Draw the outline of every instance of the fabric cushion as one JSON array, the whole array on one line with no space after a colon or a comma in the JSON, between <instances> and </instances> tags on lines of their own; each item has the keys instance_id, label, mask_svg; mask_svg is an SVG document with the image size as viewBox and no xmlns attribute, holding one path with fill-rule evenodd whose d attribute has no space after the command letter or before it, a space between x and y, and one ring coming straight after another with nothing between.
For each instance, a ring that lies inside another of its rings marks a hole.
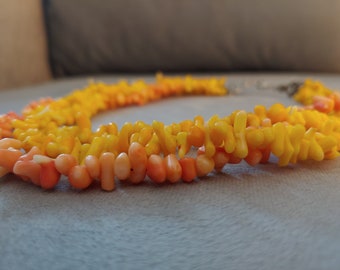
<instances>
[{"instance_id":1,"label":"fabric cushion","mask_svg":"<svg viewBox=\"0 0 340 270\"><path fill-rule=\"evenodd\" d=\"M59 76L100 72L190 71L197 70L286 70L340 72L340 62L335 60L340 58L340 17L337 13L340 9L340 1L294 0L280 1L260 0L248 1L226 0L206 1L202 0L162 1L103 0L99 3L91 0L58 1L48 0L45 5L51 48L51 58L55 74Z\"/></svg>"},{"instance_id":2,"label":"fabric cushion","mask_svg":"<svg viewBox=\"0 0 340 270\"><path fill-rule=\"evenodd\" d=\"M20 1L14 0L12 1L2 1L0 5L0 59L0 89L22 86L42 82L50 79L51 77L48 60L48 56L46 42L47 42L40 0L31 0L24 4Z\"/></svg>"}]
</instances>

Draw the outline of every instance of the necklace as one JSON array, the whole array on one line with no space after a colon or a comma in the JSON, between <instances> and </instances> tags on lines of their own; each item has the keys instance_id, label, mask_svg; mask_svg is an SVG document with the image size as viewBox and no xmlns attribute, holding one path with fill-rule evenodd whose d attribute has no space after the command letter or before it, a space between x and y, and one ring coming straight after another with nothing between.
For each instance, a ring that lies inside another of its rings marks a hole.
<instances>
[{"instance_id":1,"label":"necklace","mask_svg":"<svg viewBox=\"0 0 340 270\"><path fill-rule=\"evenodd\" d=\"M339 155L340 145L340 94L327 88L319 82L307 80L302 84L289 88L289 94L303 106L286 106L279 103L274 104L268 108L261 105L255 106L253 112L238 110L225 117L213 116L206 121L199 115L192 119L166 125L158 120L149 124L139 121L132 123L127 122L119 130L115 123L101 125L96 131L92 130L91 118L100 112L132 105L141 105L171 96L190 95L226 95L225 78L167 77L157 73L155 83L150 83L140 80L133 83L122 81L112 85L91 82L85 89L74 91L59 99L46 98L31 103L24 108L21 116L11 112L0 116L0 177L8 173L13 173L25 181L31 182L45 189L55 188L62 174L67 176L71 186L77 189L84 189L91 185L93 181L99 181L103 190L109 191L114 190L116 180L138 184L149 178L156 183L170 182L175 183L180 181L191 182L196 178L205 176L211 172L221 170L227 164L235 164L244 160L251 166L267 162L271 154L277 156L279 167L310 159L318 161L335 158Z\"/></svg>"}]
</instances>

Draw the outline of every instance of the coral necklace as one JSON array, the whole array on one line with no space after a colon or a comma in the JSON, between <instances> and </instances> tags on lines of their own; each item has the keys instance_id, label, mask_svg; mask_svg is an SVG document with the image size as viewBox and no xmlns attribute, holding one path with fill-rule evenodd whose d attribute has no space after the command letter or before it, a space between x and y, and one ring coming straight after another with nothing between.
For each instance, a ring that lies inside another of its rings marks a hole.
<instances>
[{"instance_id":1,"label":"coral necklace","mask_svg":"<svg viewBox=\"0 0 340 270\"><path fill-rule=\"evenodd\" d=\"M195 178L204 176L213 171L219 171L227 164L235 164L244 160L251 166L267 162L271 154L278 157L278 165L282 166L310 159L318 161L335 158L339 155L340 145L340 94L327 88L319 82L307 80L297 90L293 97L304 105L300 107L294 106L286 107L279 103L267 108L261 105L255 106L253 112L235 111L228 116L220 117L216 115L205 121L202 116L197 116L193 119L167 125L157 121L148 124L141 121L126 123L119 129L115 123L100 126L97 130L92 131L91 118L100 112L130 105L141 105L170 96L179 95L226 95L225 78L166 77L159 73L154 83L147 83L141 80L130 84L124 81L111 85L100 83L90 83L85 89L74 91L68 95L55 100L48 98L33 102L23 109L22 116L11 113L0 116L0 178L8 173L13 173L25 181L31 182L46 189L54 188L58 183L62 175L67 176L71 186L77 189L85 189L98 180L103 190L109 191L114 190L116 181L129 181L135 184L140 183L147 179L157 183L170 182L192 182ZM192 155L191 151L196 151L196 155Z\"/></svg>"}]
</instances>

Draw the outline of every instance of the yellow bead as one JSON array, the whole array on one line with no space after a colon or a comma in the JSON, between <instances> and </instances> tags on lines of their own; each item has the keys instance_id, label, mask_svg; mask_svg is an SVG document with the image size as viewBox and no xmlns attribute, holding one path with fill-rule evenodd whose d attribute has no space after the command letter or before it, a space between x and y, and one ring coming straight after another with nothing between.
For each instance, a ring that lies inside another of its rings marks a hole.
<instances>
[{"instance_id":1,"label":"yellow bead","mask_svg":"<svg viewBox=\"0 0 340 270\"><path fill-rule=\"evenodd\" d=\"M303 138L305 133L305 127L299 124L298 125L294 125L291 129L289 136L291 143L294 149L294 151L291 157L290 162L292 163L296 163L298 159L298 155L300 151L301 146L301 142Z\"/></svg>"},{"instance_id":2,"label":"yellow bead","mask_svg":"<svg viewBox=\"0 0 340 270\"><path fill-rule=\"evenodd\" d=\"M276 103L269 108L267 112L267 116L271 119L272 123L275 123L285 121L288 117L288 112L286 108L281 104L280 103Z\"/></svg>"},{"instance_id":3,"label":"yellow bead","mask_svg":"<svg viewBox=\"0 0 340 270\"><path fill-rule=\"evenodd\" d=\"M104 149L106 142L105 137L94 137L91 143L87 153L86 155L92 155L97 157L101 156L100 155L104 150Z\"/></svg>"},{"instance_id":4,"label":"yellow bead","mask_svg":"<svg viewBox=\"0 0 340 270\"><path fill-rule=\"evenodd\" d=\"M90 118L85 114L81 112L78 112L75 117L76 125L81 129L90 129L92 128L92 124Z\"/></svg>"},{"instance_id":5,"label":"yellow bead","mask_svg":"<svg viewBox=\"0 0 340 270\"><path fill-rule=\"evenodd\" d=\"M60 153L58 144L54 142L49 142L46 147L46 153L49 157L56 158Z\"/></svg>"},{"instance_id":6,"label":"yellow bead","mask_svg":"<svg viewBox=\"0 0 340 270\"><path fill-rule=\"evenodd\" d=\"M284 123L278 122L273 125L273 129L274 139L271 145L272 152L275 156L279 157L283 154L285 149L284 149L286 133L286 130L283 124Z\"/></svg>"},{"instance_id":7,"label":"yellow bead","mask_svg":"<svg viewBox=\"0 0 340 270\"><path fill-rule=\"evenodd\" d=\"M314 138L313 140L311 140L308 154L308 158L318 161L320 161L324 159L324 153L321 147Z\"/></svg>"},{"instance_id":8,"label":"yellow bead","mask_svg":"<svg viewBox=\"0 0 340 270\"><path fill-rule=\"evenodd\" d=\"M127 152L130 144L129 142L130 136L132 129L132 124L127 122L125 122L118 134L118 144L119 148L118 151L121 152Z\"/></svg>"},{"instance_id":9,"label":"yellow bead","mask_svg":"<svg viewBox=\"0 0 340 270\"><path fill-rule=\"evenodd\" d=\"M212 141L215 146L221 146L226 138L228 133L228 128L226 122L219 120L218 120L210 127L209 128L210 133L210 137Z\"/></svg>"},{"instance_id":10,"label":"yellow bead","mask_svg":"<svg viewBox=\"0 0 340 270\"><path fill-rule=\"evenodd\" d=\"M298 160L299 160L303 161L308 159L308 155L310 146L310 141L304 138L305 139L302 139L300 146L300 150L298 154Z\"/></svg>"},{"instance_id":11,"label":"yellow bead","mask_svg":"<svg viewBox=\"0 0 340 270\"><path fill-rule=\"evenodd\" d=\"M103 151L106 152L111 152L116 155L118 155L118 137L117 135L109 134L105 136L105 146Z\"/></svg>"},{"instance_id":12,"label":"yellow bead","mask_svg":"<svg viewBox=\"0 0 340 270\"><path fill-rule=\"evenodd\" d=\"M245 137L245 132L247 120L247 113L244 111L240 111L235 115L234 124L235 148L234 155L239 158L245 158L248 154L248 148Z\"/></svg>"},{"instance_id":13,"label":"yellow bead","mask_svg":"<svg viewBox=\"0 0 340 270\"><path fill-rule=\"evenodd\" d=\"M246 140L249 147L254 149L257 148L258 148L264 144L265 137L263 131L259 129L254 129L254 128L252 129L247 129L246 132Z\"/></svg>"},{"instance_id":14,"label":"yellow bead","mask_svg":"<svg viewBox=\"0 0 340 270\"><path fill-rule=\"evenodd\" d=\"M254 112L261 120L265 118L266 116L266 107L262 105L256 105L254 108Z\"/></svg>"},{"instance_id":15,"label":"yellow bead","mask_svg":"<svg viewBox=\"0 0 340 270\"><path fill-rule=\"evenodd\" d=\"M188 153L189 149L189 145L187 141L187 133L185 132L180 132L177 134L177 138L178 152L179 157L182 158Z\"/></svg>"},{"instance_id":16,"label":"yellow bead","mask_svg":"<svg viewBox=\"0 0 340 270\"><path fill-rule=\"evenodd\" d=\"M159 145L159 140L158 136L154 133L153 132L152 138L150 140L145 146L146 151L148 156L150 156L152 154L159 154L161 152L160 143Z\"/></svg>"},{"instance_id":17,"label":"yellow bead","mask_svg":"<svg viewBox=\"0 0 340 270\"><path fill-rule=\"evenodd\" d=\"M82 146L80 141L79 138L76 137L74 143L73 148L71 152L71 155L79 162L80 159L81 149Z\"/></svg>"},{"instance_id":18,"label":"yellow bead","mask_svg":"<svg viewBox=\"0 0 340 270\"><path fill-rule=\"evenodd\" d=\"M233 127L229 124L227 124L226 127L227 133L226 131L226 136L224 142L224 148L227 154L228 153L233 153L235 149L236 145L235 134L234 136L234 131Z\"/></svg>"},{"instance_id":19,"label":"yellow bead","mask_svg":"<svg viewBox=\"0 0 340 270\"><path fill-rule=\"evenodd\" d=\"M153 134L153 129L149 126L147 126L142 128L139 134L138 142L143 145L145 146L151 139Z\"/></svg>"},{"instance_id":20,"label":"yellow bead","mask_svg":"<svg viewBox=\"0 0 340 270\"><path fill-rule=\"evenodd\" d=\"M319 144L323 151L325 153L330 151L335 148L337 144L337 140L332 136L327 136L323 135L323 136L317 139L317 143Z\"/></svg>"},{"instance_id":21,"label":"yellow bead","mask_svg":"<svg viewBox=\"0 0 340 270\"><path fill-rule=\"evenodd\" d=\"M279 157L279 160L278 165L281 166L287 166L289 163L294 153L294 148L291 143L289 137L290 136L285 136L284 141L284 150L283 154Z\"/></svg>"}]
</instances>

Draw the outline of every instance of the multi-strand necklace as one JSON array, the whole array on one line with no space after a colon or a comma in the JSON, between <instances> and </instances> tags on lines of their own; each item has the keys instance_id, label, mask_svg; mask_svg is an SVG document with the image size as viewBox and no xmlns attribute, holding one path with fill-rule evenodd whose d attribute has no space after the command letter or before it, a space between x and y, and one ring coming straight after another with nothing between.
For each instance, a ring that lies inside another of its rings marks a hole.
<instances>
[{"instance_id":1,"label":"multi-strand necklace","mask_svg":"<svg viewBox=\"0 0 340 270\"><path fill-rule=\"evenodd\" d=\"M127 122L119 129L115 123L102 125L94 131L91 122L92 117L101 112L131 105L141 105L170 96L191 95L226 95L225 78L166 77L159 73L154 83L147 83L141 80L131 83L122 81L115 84L91 83L84 89L74 91L59 99L46 98L31 103L23 109L22 114L8 113L0 116L0 178L8 173L13 173L25 181L31 182L46 189L54 188L58 183L62 174L66 176L73 188L85 189L98 180L103 190L109 191L114 190L116 181L129 181L135 184L140 183L147 179L157 183L169 182L174 183L181 181L191 182L212 172L222 170L226 164L235 164L244 160L251 166L268 162L270 155L276 155L279 167L310 159L318 161L335 158L339 155L340 145L340 94L327 88L319 82L307 80L294 92L294 99L303 105L286 107L278 102L267 108L262 105L255 106L252 112L237 110L226 116L222 117L215 115L206 120L201 116L168 125L156 120L151 123L140 121L133 123Z\"/></svg>"}]
</instances>

